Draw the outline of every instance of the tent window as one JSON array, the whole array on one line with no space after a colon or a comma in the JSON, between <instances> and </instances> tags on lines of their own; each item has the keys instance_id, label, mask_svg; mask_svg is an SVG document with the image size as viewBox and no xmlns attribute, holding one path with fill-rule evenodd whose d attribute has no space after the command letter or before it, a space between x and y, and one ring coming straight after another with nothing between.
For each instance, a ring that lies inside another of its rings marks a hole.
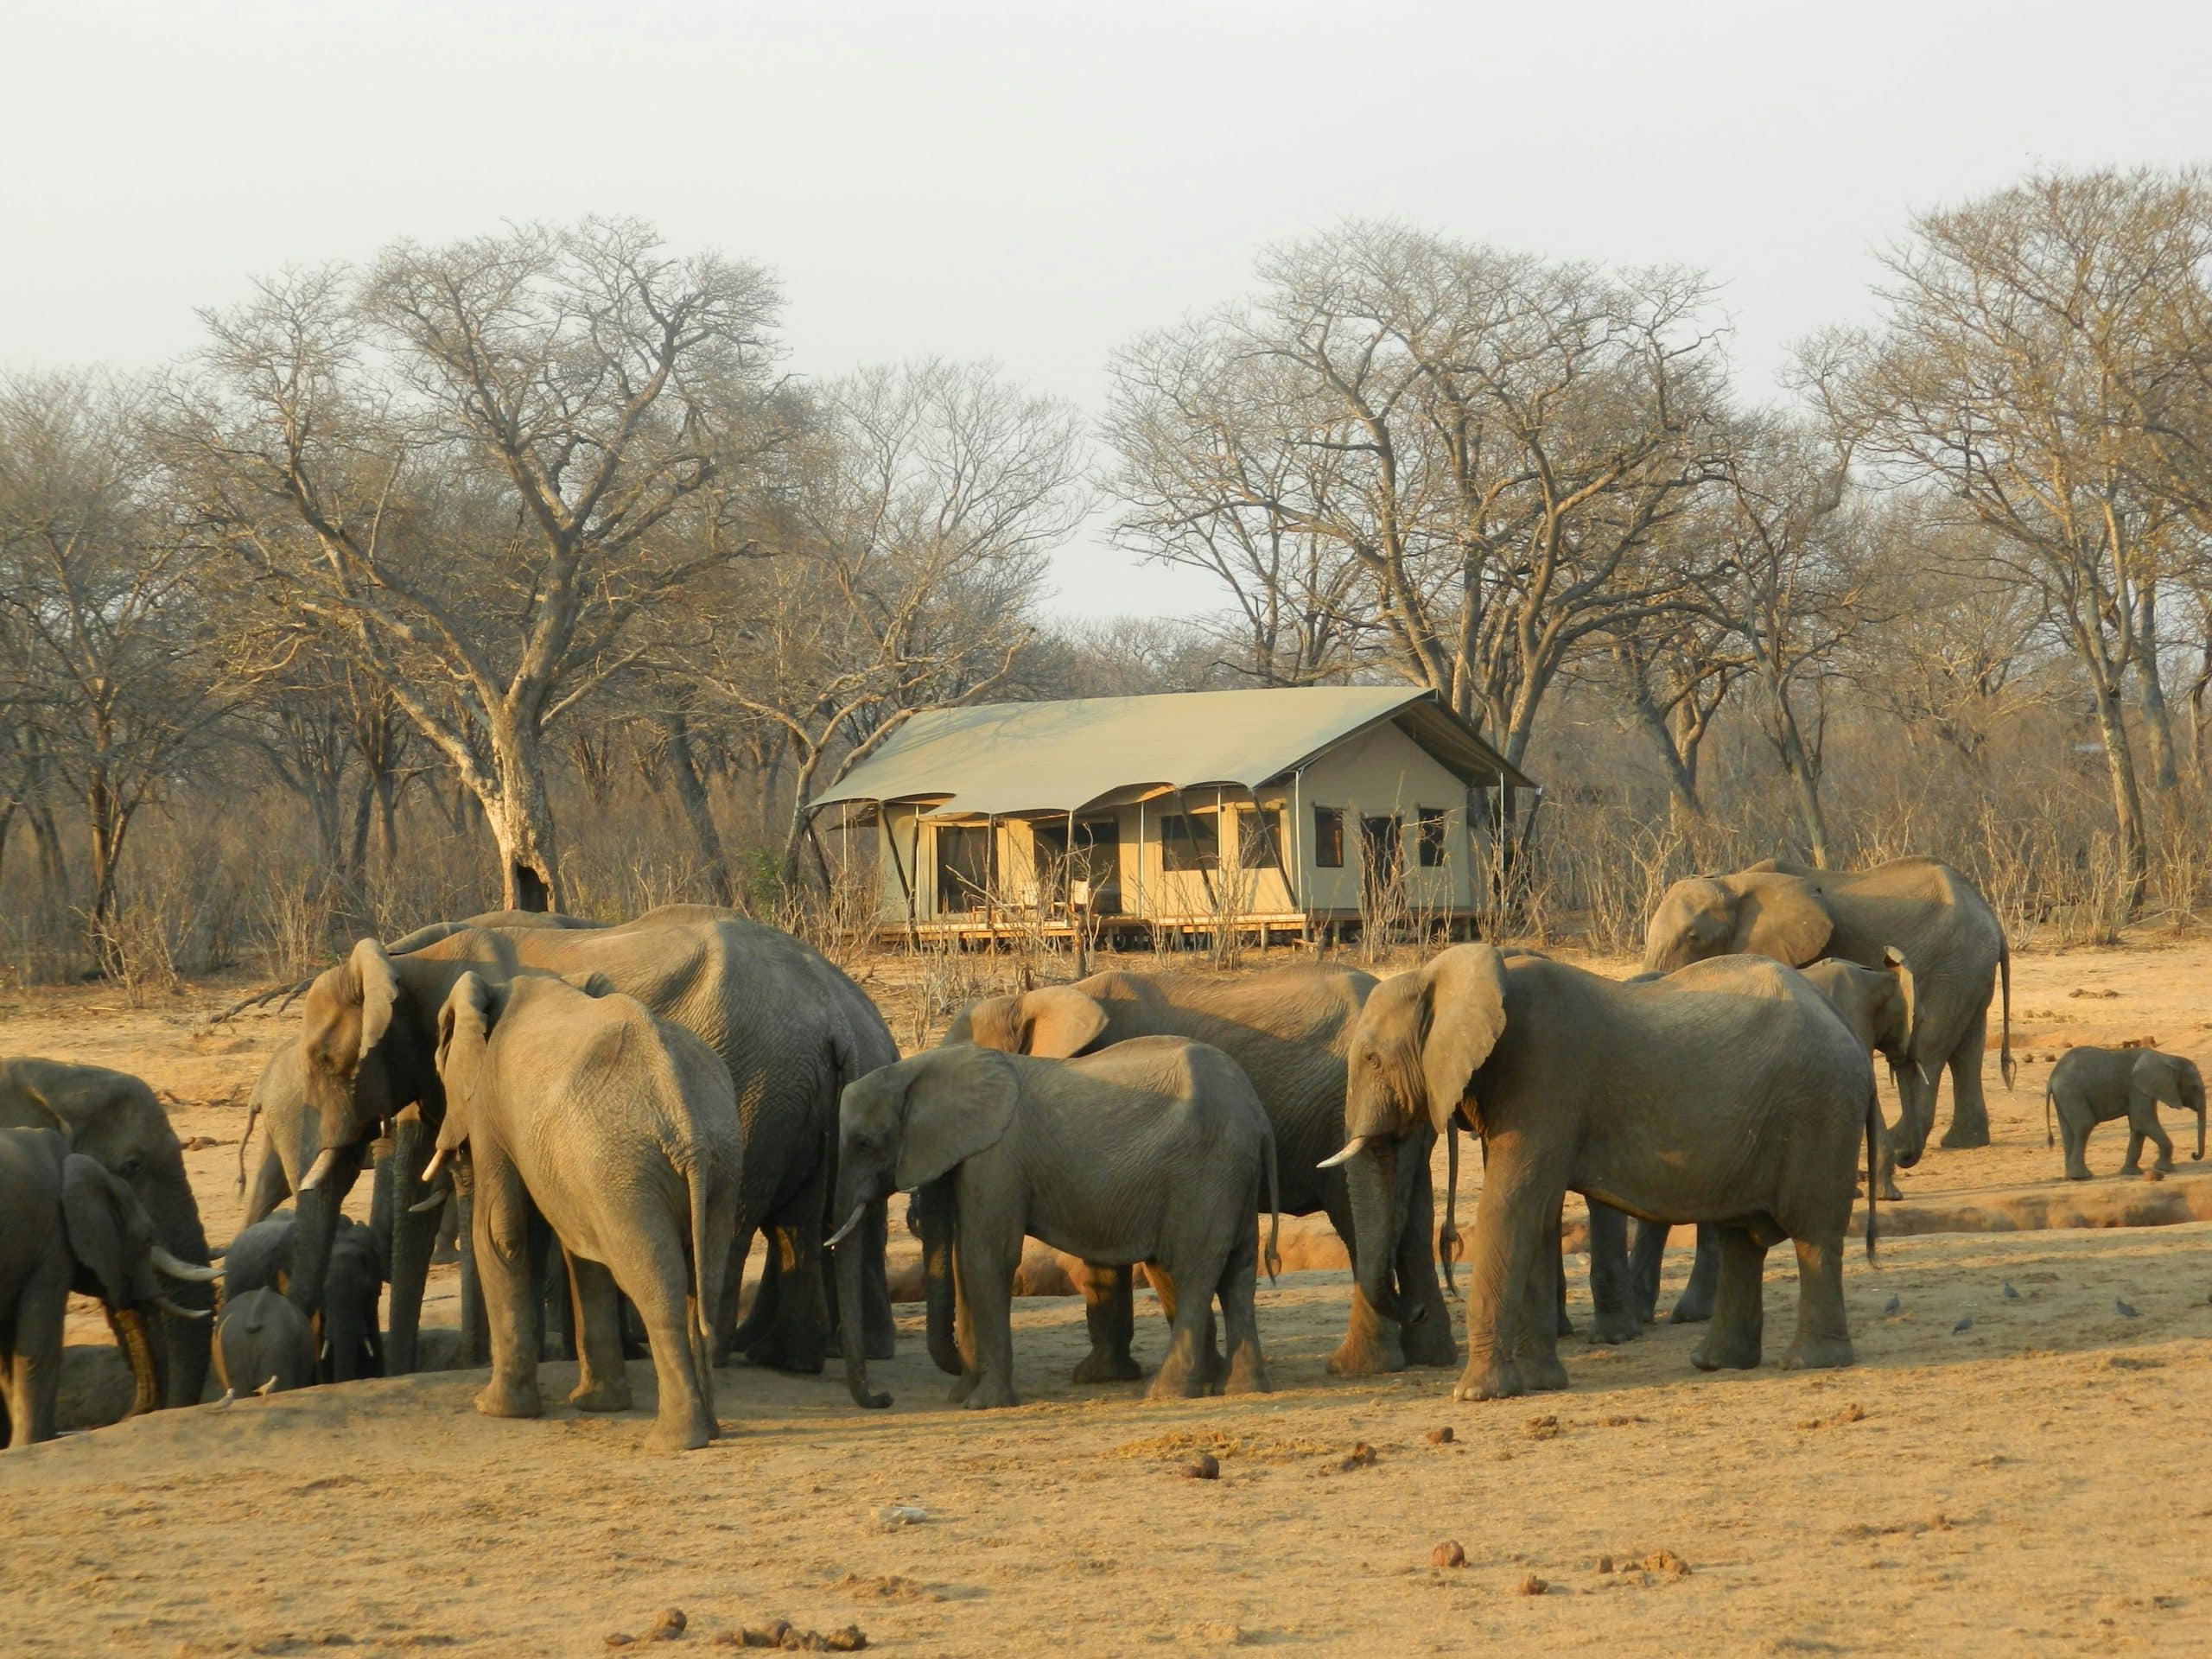
<instances>
[{"instance_id":1,"label":"tent window","mask_svg":"<svg viewBox=\"0 0 2212 1659\"><path fill-rule=\"evenodd\" d=\"M1314 865L1323 868L1342 868L1344 861L1344 813L1341 809L1317 805L1313 810L1314 844Z\"/></svg>"},{"instance_id":2,"label":"tent window","mask_svg":"<svg viewBox=\"0 0 2212 1659\"><path fill-rule=\"evenodd\" d=\"M1417 808L1418 861L1421 868L1438 868L1445 864L1448 809L1421 806Z\"/></svg>"},{"instance_id":3,"label":"tent window","mask_svg":"<svg viewBox=\"0 0 2212 1659\"><path fill-rule=\"evenodd\" d=\"M936 830L938 908L938 913L958 913L985 908L989 874L991 830L986 826L942 826Z\"/></svg>"},{"instance_id":4,"label":"tent window","mask_svg":"<svg viewBox=\"0 0 2212 1659\"><path fill-rule=\"evenodd\" d=\"M1164 869L1168 872L1211 871L1219 868L1217 829L1212 819L1184 815L1166 815L1160 819Z\"/></svg>"}]
</instances>

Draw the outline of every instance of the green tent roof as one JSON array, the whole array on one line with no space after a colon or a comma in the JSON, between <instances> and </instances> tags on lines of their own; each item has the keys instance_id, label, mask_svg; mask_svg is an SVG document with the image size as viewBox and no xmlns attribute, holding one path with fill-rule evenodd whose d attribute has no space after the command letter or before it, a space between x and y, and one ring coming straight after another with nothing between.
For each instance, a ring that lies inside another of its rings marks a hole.
<instances>
[{"instance_id":1,"label":"green tent roof","mask_svg":"<svg viewBox=\"0 0 2212 1659\"><path fill-rule=\"evenodd\" d=\"M814 807L848 802L932 801L938 812L963 816L1077 810L1111 793L1135 787L1257 786L1300 766L1351 737L1387 720L1471 786L1529 782L1431 693L1395 687L1272 689L981 705L917 714L873 753L814 796Z\"/></svg>"}]
</instances>

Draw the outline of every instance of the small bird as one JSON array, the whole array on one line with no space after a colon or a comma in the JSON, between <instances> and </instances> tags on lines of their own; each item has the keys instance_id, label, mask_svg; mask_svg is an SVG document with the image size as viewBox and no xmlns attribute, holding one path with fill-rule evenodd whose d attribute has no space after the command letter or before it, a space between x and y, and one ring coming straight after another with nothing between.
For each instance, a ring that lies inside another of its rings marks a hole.
<instances>
[{"instance_id":1,"label":"small bird","mask_svg":"<svg viewBox=\"0 0 2212 1659\"><path fill-rule=\"evenodd\" d=\"M1901 1295L1893 1294L1882 1310L1885 1316L1893 1315L1898 1313L1901 1307Z\"/></svg>"},{"instance_id":2,"label":"small bird","mask_svg":"<svg viewBox=\"0 0 2212 1659\"><path fill-rule=\"evenodd\" d=\"M2020 1294L2009 1281L2005 1281L2002 1285L2001 1294L2005 1300L2020 1300Z\"/></svg>"},{"instance_id":3,"label":"small bird","mask_svg":"<svg viewBox=\"0 0 2212 1659\"><path fill-rule=\"evenodd\" d=\"M2115 1305L2118 1313L2122 1318L2133 1319L2139 1317L2139 1311L2124 1300L2116 1299Z\"/></svg>"},{"instance_id":4,"label":"small bird","mask_svg":"<svg viewBox=\"0 0 2212 1659\"><path fill-rule=\"evenodd\" d=\"M1973 1328L1974 1322L1974 1316L1970 1313L1961 1316L1953 1328L1953 1334L1963 1333Z\"/></svg>"}]
</instances>

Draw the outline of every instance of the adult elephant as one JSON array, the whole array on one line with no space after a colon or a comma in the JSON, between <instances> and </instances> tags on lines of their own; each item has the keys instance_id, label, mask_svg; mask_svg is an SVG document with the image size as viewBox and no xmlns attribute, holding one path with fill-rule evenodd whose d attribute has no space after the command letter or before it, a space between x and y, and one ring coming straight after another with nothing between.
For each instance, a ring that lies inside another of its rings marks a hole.
<instances>
[{"instance_id":1,"label":"adult elephant","mask_svg":"<svg viewBox=\"0 0 2212 1659\"><path fill-rule=\"evenodd\" d=\"M1337 964L1307 964L1229 980L1107 971L1075 982L979 1000L958 1014L943 1040L1046 1058L1072 1058L1141 1036L1177 1036L1208 1043L1230 1055L1251 1078L1273 1127L1281 1174L1281 1211L1290 1215L1325 1212L1351 1252L1357 1240L1344 1169L1320 1166L1344 1138L1345 1053L1360 1011L1378 982L1367 974ZM1410 1325L1384 1313L1356 1286L1346 1332L1327 1364L1338 1375L1363 1375L1400 1370L1408 1364L1450 1366L1457 1358L1431 1244L1435 1211L1428 1158L1433 1135L1400 1160L1393 1211L1400 1217L1388 1256L1392 1304L1420 1313ZM1085 1300L1093 1347L1075 1374L1078 1382L1134 1377L1140 1373L1128 1351L1126 1269L1086 1269L1076 1277ZM925 1262L931 1275L950 1269L925 1238Z\"/></svg>"},{"instance_id":2,"label":"adult elephant","mask_svg":"<svg viewBox=\"0 0 2212 1659\"><path fill-rule=\"evenodd\" d=\"M166 1112L141 1078L105 1068L29 1058L0 1058L0 1128L49 1128L60 1131L73 1151L90 1157L124 1182L152 1222L156 1240L168 1256L192 1267L205 1268L211 1260L206 1236L185 1171L181 1145ZM157 1404L163 1407L198 1404L204 1394L211 1360L208 1318L214 1299L207 1283L180 1284L170 1298L185 1313L160 1313L149 1342L158 1376Z\"/></svg>"},{"instance_id":3,"label":"adult elephant","mask_svg":"<svg viewBox=\"0 0 2212 1659\"><path fill-rule=\"evenodd\" d=\"M1766 1249L1786 1237L1795 1242L1801 1278L1797 1323L1785 1366L1841 1366L1853 1358L1841 1294L1841 1251L1855 1195L1859 1138L1872 1148L1872 1072L1866 1050L1802 976L1773 962L1731 957L1654 982L1627 985L1540 957L1504 960L1491 946L1458 946L1376 988L1362 1013L1349 1050L1346 1157L1359 1241L1357 1275L1371 1300L1389 1312L1389 1254L1374 1244L1394 1236L1395 1166L1409 1144L1459 1116L1484 1137L1488 1156L1469 1277L1469 1362L1455 1395L1483 1400L1566 1385L1555 1351L1559 1211L1567 1191L1648 1221L1717 1223L1720 1233L1719 1285L1713 1327L1692 1357L1701 1369L1756 1366L1762 1357L1761 1271Z\"/></svg>"},{"instance_id":4,"label":"adult elephant","mask_svg":"<svg viewBox=\"0 0 2212 1659\"><path fill-rule=\"evenodd\" d=\"M435 1215L420 1207L430 1195L422 1179L445 1107L435 1066L437 1011L463 971L497 984L519 973L602 974L610 987L705 1039L731 1071L745 1132L745 1214L772 1231L789 1294L779 1298L776 1320L747 1350L758 1363L818 1372L830 1344L820 1252L832 1179L838 1093L890 1046L890 1036L866 998L810 947L777 929L690 907L600 929L456 929L397 956L370 939L315 981L304 997L302 1036L308 1098L320 1122L323 1150L303 1181L293 1300L308 1308L317 1302L339 1205L376 1129L414 1105L416 1121L395 1125L396 1241L391 1268L389 1368L412 1369ZM869 1300L868 1347L887 1351L893 1332L887 1294L879 1277Z\"/></svg>"},{"instance_id":5,"label":"adult elephant","mask_svg":"<svg viewBox=\"0 0 2212 1659\"><path fill-rule=\"evenodd\" d=\"M1735 874L1677 880L1664 895L1648 926L1644 969L1660 974L1712 957L1743 951L1769 957L1796 968L1832 957L1880 971L1892 947L1911 963L1916 982L1916 1030L1910 1064L1899 1071L1900 1119L1895 1140L1896 1163L1910 1169L1921 1157L1935 1119L1938 1070L1948 1066L1953 1087L1953 1117L1941 1144L1948 1147L1978 1147L1990 1143L1981 1070L1993 980L2002 983L2001 1073L2009 1089L2015 1073L2009 1038L2010 958L2003 928L1988 904L1963 874L1932 858L1910 855L1863 871L1834 873L1767 861Z\"/></svg>"}]
</instances>

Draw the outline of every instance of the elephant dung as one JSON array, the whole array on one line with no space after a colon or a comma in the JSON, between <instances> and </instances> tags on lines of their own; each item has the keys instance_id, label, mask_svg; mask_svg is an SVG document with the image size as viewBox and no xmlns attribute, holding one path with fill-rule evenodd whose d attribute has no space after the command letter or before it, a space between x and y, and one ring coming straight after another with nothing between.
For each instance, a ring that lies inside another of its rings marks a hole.
<instances>
[{"instance_id":1,"label":"elephant dung","mask_svg":"<svg viewBox=\"0 0 2212 1659\"><path fill-rule=\"evenodd\" d=\"M1467 1559L1463 1547L1457 1540L1448 1540L1438 1544L1432 1552L1432 1566L1440 1568L1455 1568L1464 1567Z\"/></svg>"}]
</instances>

